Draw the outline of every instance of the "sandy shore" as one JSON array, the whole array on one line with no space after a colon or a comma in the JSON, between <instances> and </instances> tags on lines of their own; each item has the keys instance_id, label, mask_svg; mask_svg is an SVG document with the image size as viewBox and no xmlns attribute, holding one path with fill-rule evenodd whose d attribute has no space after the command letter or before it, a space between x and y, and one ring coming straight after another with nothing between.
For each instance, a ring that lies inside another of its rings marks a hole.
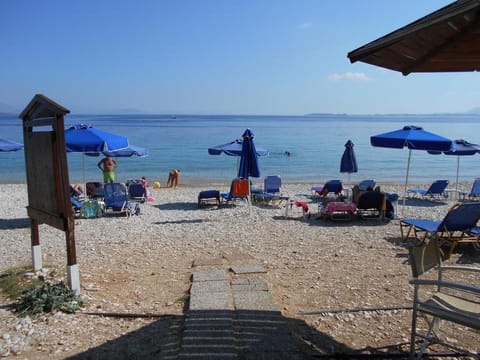
<instances>
[{"instance_id":1,"label":"sandy shore","mask_svg":"<svg viewBox=\"0 0 480 360\"><path fill-rule=\"evenodd\" d=\"M197 194L209 186L180 187L176 189L151 190L156 200L141 205L141 215L130 218L111 216L94 219L77 219L75 223L76 247L81 276L82 295L88 302L83 312L130 314L154 314L166 316L162 322L157 318L112 318L84 314L44 316L34 319L19 319L6 308L0 308L0 355L8 357L18 353L23 358L58 359L100 348L105 356L125 351L147 358L154 358L150 331L171 335L177 331L183 315L182 300L188 292L193 261L200 259L219 258L227 254L244 254L268 270L263 274L284 316L297 325L294 331L314 348L326 352L342 349L357 349L401 346L409 341L411 311L405 310L346 312L329 312L329 310L381 307L399 307L411 305L412 289L408 283L411 273L406 261L407 251L401 240L398 219L383 224L375 220L339 222L316 219L317 203L308 203L312 216L303 220L301 209L294 207L291 216L285 217L285 207L238 204L234 206L197 208ZM25 208L27 204L26 186L2 184L0 192L3 206L0 210L0 272L22 265L31 265L30 230ZM40 233L44 265L62 277L66 267L65 233L41 224ZM444 202L408 201L401 215L407 217L441 219L455 201L449 200ZM469 246L464 246L448 261L479 264L480 258ZM293 199L306 200L301 194L310 194L311 184L284 184L284 192ZM379 183L384 191L403 193L403 186ZM455 338L459 343L473 341L469 336L457 331ZM212 187L222 191L229 190L226 185ZM1 306L12 302L1 298Z\"/></svg>"}]
</instances>

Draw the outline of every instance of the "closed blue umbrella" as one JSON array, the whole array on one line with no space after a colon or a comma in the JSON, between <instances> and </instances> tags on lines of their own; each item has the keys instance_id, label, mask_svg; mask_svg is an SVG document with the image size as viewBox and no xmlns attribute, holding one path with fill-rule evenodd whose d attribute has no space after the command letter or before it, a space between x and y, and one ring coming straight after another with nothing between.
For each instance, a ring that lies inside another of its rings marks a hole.
<instances>
[{"instance_id":1,"label":"closed blue umbrella","mask_svg":"<svg viewBox=\"0 0 480 360\"><path fill-rule=\"evenodd\" d=\"M24 146L21 144L10 140L4 139L0 139L0 152L10 152L17 151L23 149Z\"/></svg>"},{"instance_id":2,"label":"closed blue umbrella","mask_svg":"<svg viewBox=\"0 0 480 360\"><path fill-rule=\"evenodd\" d=\"M350 140L349 139L345 145L345 149L341 159L340 166L340 172L343 173L347 173L349 174L358 172L358 167L355 154L353 149L354 145L352 141Z\"/></svg>"},{"instance_id":3,"label":"closed blue umbrella","mask_svg":"<svg viewBox=\"0 0 480 360\"><path fill-rule=\"evenodd\" d=\"M242 136L243 138L242 151L238 173L238 177L247 179L250 177L260 177L260 171L258 161L258 157L256 151L255 145L253 141L254 135L250 129L246 129L246 130Z\"/></svg>"},{"instance_id":4,"label":"closed blue umbrella","mask_svg":"<svg viewBox=\"0 0 480 360\"><path fill-rule=\"evenodd\" d=\"M407 191L409 168L411 157L411 150L420 150L447 151L454 150L456 145L449 139L424 130L420 127L414 126L406 126L401 129L394 131L370 137L371 145L377 147L395 148L400 149L407 147L409 151L404 192L403 207L405 204L405 199Z\"/></svg>"}]
</instances>

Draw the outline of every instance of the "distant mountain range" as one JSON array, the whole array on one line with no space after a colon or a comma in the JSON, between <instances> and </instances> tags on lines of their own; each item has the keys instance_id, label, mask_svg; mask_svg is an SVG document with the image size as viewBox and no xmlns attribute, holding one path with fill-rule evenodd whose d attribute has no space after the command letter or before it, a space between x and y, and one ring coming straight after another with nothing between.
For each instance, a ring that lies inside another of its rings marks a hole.
<instances>
[{"instance_id":1,"label":"distant mountain range","mask_svg":"<svg viewBox=\"0 0 480 360\"><path fill-rule=\"evenodd\" d=\"M16 114L18 114L22 111L14 107L4 103L0 102L0 114L7 115Z\"/></svg>"},{"instance_id":2,"label":"distant mountain range","mask_svg":"<svg viewBox=\"0 0 480 360\"><path fill-rule=\"evenodd\" d=\"M472 114L480 114L480 107L475 107L477 108L474 108L467 112L467 113Z\"/></svg>"},{"instance_id":3,"label":"distant mountain range","mask_svg":"<svg viewBox=\"0 0 480 360\"><path fill-rule=\"evenodd\" d=\"M398 113L372 114L360 114L334 113L311 113L303 115L305 116L326 116L333 117L337 116L341 117L346 116L421 116L442 115L440 116L469 115L476 114L480 115L480 107L475 107L463 113L443 113L421 114ZM0 102L0 115L13 115L18 116L22 110L15 107L2 102ZM147 112L134 108L125 108L123 109L111 110L107 112L103 111L97 114L146 114ZM173 112L158 112L158 114L163 113L175 113Z\"/></svg>"}]
</instances>

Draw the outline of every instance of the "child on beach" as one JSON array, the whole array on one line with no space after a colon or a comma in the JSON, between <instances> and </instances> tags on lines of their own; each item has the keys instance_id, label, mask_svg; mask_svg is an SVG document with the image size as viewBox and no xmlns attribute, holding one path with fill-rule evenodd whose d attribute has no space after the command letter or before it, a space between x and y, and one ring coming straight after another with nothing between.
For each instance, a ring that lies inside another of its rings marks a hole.
<instances>
[{"instance_id":1,"label":"child on beach","mask_svg":"<svg viewBox=\"0 0 480 360\"><path fill-rule=\"evenodd\" d=\"M178 169L172 169L169 173L169 175L167 183L167 187L172 187L176 188L178 185L178 183L180 175L180 170Z\"/></svg>"},{"instance_id":2,"label":"child on beach","mask_svg":"<svg viewBox=\"0 0 480 360\"><path fill-rule=\"evenodd\" d=\"M155 199L152 195L148 188L148 181L147 181L145 176L142 176L141 180L140 178L140 183L145 187L146 193L147 201L151 202L155 201Z\"/></svg>"}]
</instances>

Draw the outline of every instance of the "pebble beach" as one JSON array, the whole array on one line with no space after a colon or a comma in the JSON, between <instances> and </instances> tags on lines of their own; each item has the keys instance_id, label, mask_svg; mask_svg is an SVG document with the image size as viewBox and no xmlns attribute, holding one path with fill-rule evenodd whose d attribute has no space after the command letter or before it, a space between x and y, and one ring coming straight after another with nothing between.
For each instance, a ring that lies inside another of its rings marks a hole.
<instances>
[{"instance_id":1,"label":"pebble beach","mask_svg":"<svg viewBox=\"0 0 480 360\"><path fill-rule=\"evenodd\" d=\"M75 223L76 252L80 271L81 295L86 301L85 308L73 315L59 313L43 315L35 318L18 318L10 308L11 300L2 295L0 307L0 356L7 358L61 359L66 358L109 358L122 354L123 358L168 358L165 345L180 342L184 300L188 295L195 260L222 259L226 269L225 257L241 254L251 265L260 265L267 270L261 276L266 282L284 317L290 320L292 330L311 352L325 353L366 349L408 350L411 312L403 307L411 306L413 290L409 283L411 272L407 260L408 250L400 237L399 219L382 222L375 220L332 221L318 218L318 204L307 197L313 184L284 184L282 190L289 198L308 202L310 216L303 216L301 207L293 206L287 217L284 205L237 203L233 205L198 207L197 198L200 191L210 189L208 185L150 189L155 200L141 205L141 215L129 217L112 215L91 219L76 218ZM16 267L31 265L30 230L26 212L27 200L26 184L1 184L1 192L4 205L0 210L0 274ZM65 234L51 227L40 225L40 236L45 276L64 279L66 265ZM402 214L403 218L442 219L455 200L449 198L443 201L408 200ZM464 245L447 262L480 265L480 255L469 245ZM453 329L454 340L475 347L479 339ZM383 191L403 194L403 185L379 184ZM340 311L356 308L377 308L377 311ZM229 183L215 188L223 192L228 191Z\"/></svg>"}]
</instances>

